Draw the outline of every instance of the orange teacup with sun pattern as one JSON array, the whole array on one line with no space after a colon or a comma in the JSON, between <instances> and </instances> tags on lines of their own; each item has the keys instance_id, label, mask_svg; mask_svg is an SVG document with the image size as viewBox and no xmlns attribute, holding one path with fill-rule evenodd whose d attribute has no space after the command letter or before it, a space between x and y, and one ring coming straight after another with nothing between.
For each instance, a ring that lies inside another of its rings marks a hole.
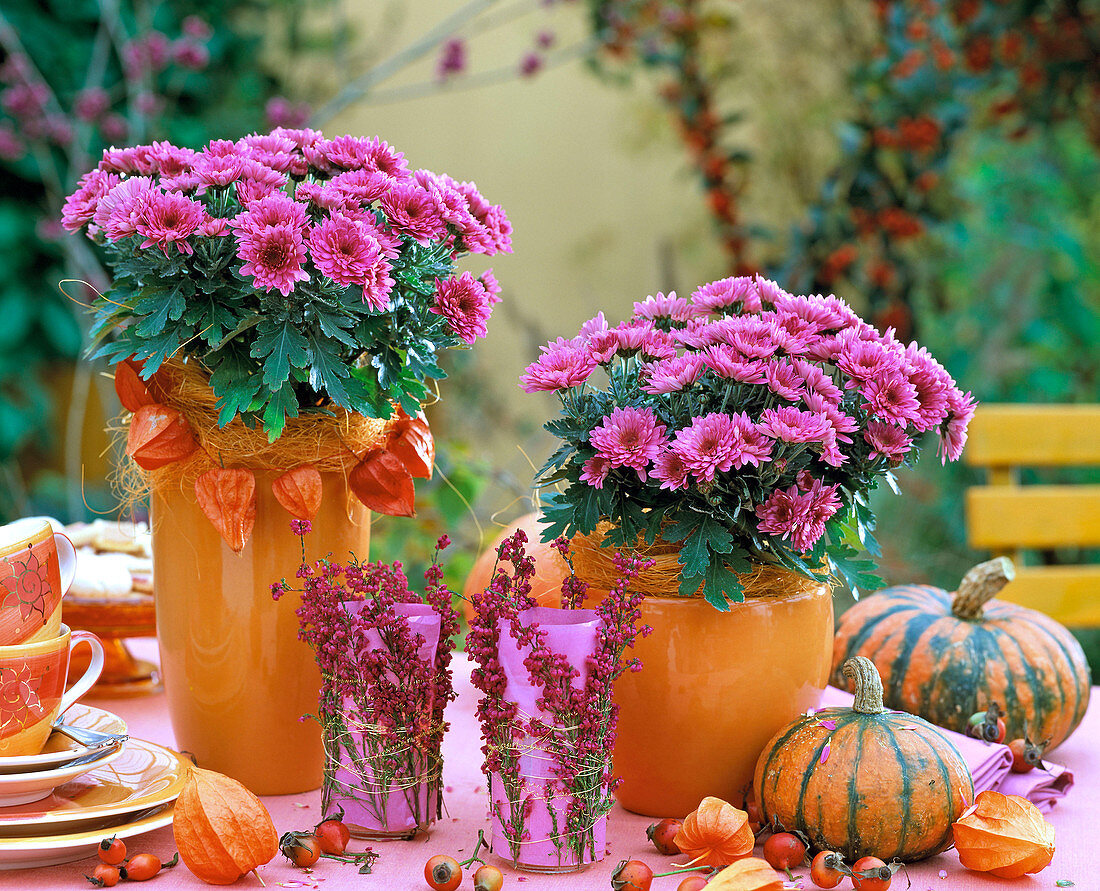
<instances>
[{"instance_id":1,"label":"orange teacup with sun pattern","mask_svg":"<svg viewBox=\"0 0 1100 891\"><path fill-rule=\"evenodd\" d=\"M98 678L103 666L103 649L96 635L83 631L73 631L61 624L59 634L52 638L27 644L0 646L0 757L35 755L41 751L51 733L53 721L89 690ZM71 650L81 643L86 643L92 648L92 658L82 677L66 692L66 684Z\"/></svg>"},{"instance_id":2,"label":"orange teacup with sun pattern","mask_svg":"<svg viewBox=\"0 0 1100 891\"><path fill-rule=\"evenodd\" d=\"M32 642L58 637L61 625L61 602L75 576L76 552L70 540L63 533L55 533L49 520L45 518L25 518L0 527L0 646Z\"/></svg>"}]
</instances>

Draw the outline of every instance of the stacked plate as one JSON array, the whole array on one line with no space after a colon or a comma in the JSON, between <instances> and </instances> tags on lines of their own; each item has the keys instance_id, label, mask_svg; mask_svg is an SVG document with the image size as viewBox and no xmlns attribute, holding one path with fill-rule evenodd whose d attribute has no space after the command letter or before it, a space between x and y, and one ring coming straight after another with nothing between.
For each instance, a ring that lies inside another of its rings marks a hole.
<instances>
[{"instance_id":1,"label":"stacked plate","mask_svg":"<svg viewBox=\"0 0 1100 891\"><path fill-rule=\"evenodd\" d=\"M188 776L190 763L173 751L153 743L126 737L117 744L90 748L55 731L41 754L22 757L0 757L0 869L12 869L69 862L93 855L101 838L113 836L125 839L171 824L174 803ZM65 713L65 725L108 734L126 736L126 722L109 712L78 702Z\"/></svg>"}]
</instances>

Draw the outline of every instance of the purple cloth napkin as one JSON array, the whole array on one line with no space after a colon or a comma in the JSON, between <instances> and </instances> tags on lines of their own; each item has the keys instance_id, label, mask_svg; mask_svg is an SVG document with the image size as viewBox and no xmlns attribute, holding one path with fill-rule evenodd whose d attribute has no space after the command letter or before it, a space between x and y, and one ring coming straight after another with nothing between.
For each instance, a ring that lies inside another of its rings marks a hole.
<instances>
[{"instance_id":1,"label":"purple cloth napkin","mask_svg":"<svg viewBox=\"0 0 1100 891\"><path fill-rule=\"evenodd\" d=\"M1012 755L1009 746L984 742L947 729L940 728L946 737L955 745L971 772L976 794L988 790L1024 797L1036 805L1041 812L1049 812L1057 801L1064 796L1074 782L1072 772L1059 765L1044 760L1045 769L1037 768L1027 773L1015 774L1011 772ZM821 707L850 706L854 697L847 692L828 685L821 699Z\"/></svg>"}]
</instances>

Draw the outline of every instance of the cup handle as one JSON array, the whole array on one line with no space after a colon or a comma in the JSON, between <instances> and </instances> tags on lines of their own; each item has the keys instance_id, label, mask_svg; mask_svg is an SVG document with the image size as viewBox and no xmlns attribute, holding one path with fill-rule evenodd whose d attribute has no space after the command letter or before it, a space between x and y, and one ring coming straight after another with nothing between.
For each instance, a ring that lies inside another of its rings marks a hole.
<instances>
[{"instance_id":1,"label":"cup handle","mask_svg":"<svg viewBox=\"0 0 1100 891\"><path fill-rule=\"evenodd\" d=\"M104 666L104 651L101 643L97 637L90 632L81 630L71 631L69 650L70 654L82 642L86 642L92 650L92 657L88 667L82 677L66 691L62 697L58 713L59 720L63 713L85 694L94 684L98 679Z\"/></svg>"},{"instance_id":2,"label":"cup handle","mask_svg":"<svg viewBox=\"0 0 1100 891\"><path fill-rule=\"evenodd\" d=\"M55 547L58 555L59 571L61 586L61 595L63 596L67 594L75 578L77 561L77 552L74 545L67 535L61 532L54 532Z\"/></svg>"}]
</instances>

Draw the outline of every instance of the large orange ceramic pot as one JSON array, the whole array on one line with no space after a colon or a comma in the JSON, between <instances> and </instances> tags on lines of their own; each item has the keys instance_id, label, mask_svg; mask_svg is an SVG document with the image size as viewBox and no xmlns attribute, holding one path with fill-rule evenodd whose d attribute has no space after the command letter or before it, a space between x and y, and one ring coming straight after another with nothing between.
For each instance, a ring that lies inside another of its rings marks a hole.
<instances>
[{"instance_id":1,"label":"large orange ceramic pot","mask_svg":"<svg viewBox=\"0 0 1100 891\"><path fill-rule=\"evenodd\" d=\"M157 623L163 678L178 749L193 754L199 766L228 774L259 795L297 793L321 786L323 758L320 728L314 720L299 721L301 715L316 714L320 677L310 648L298 640L297 595L290 594L275 602L269 585L284 578L294 584L302 546L290 529L290 516L276 501L271 490L272 472L256 471L257 510L255 528L240 556L231 550L199 508L192 493L175 488L155 489L151 502ZM366 560L369 542L369 511L348 492L342 473L323 473L323 499L306 544L309 561L330 553L342 558L351 551Z\"/></svg>"},{"instance_id":2,"label":"large orange ceramic pot","mask_svg":"<svg viewBox=\"0 0 1100 891\"><path fill-rule=\"evenodd\" d=\"M616 794L626 810L654 817L684 817L707 795L741 804L758 756L777 731L809 708L816 707L830 672L833 629L831 590L824 585L787 596L752 597L722 613L700 598L647 596L641 606L642 620L653 628L651 636L639 637L634 652L644 664L640 672L626 672L616 683L615 698L621 708L614 757L614 773L624 779Z\"/></svg>"}]
</instances>

